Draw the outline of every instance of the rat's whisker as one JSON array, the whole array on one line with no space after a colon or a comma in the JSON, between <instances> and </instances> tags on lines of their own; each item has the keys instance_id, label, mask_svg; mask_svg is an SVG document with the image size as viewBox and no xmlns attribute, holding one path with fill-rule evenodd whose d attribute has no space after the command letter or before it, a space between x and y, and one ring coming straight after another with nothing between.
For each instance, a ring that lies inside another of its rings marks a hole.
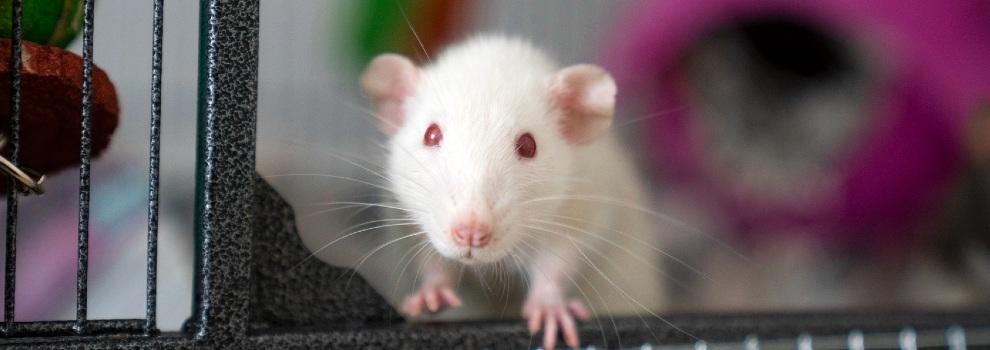
<instances>
[{"instance_id":1,"label":"rat's whisker","mask_svg":"<svg viewBox=\"0 0 990 350\"><path fill-rule=\"evenodd\" d=\"M488 303L491 304L491 296L492 290L490 286L485 281L484 275L480 272L478 267L472 266L470 268L477 278L477 279L482 287L482 291Z\"/></svg>"},{"instance_id":2,"label":"rat's whisker","mask_svg":"<svg viewBox=\"0 0 990 350\"><path fill-rule=\"evenodd\" d=\"M561 236L569 240L576 250L583 255L584 254L582 249L575 244L578 243L585 247L604 259L614 269L619 269L620 265L618 264L607 255L594 247L587 244L579 240L575 240L570 237L558 232L547 230L541 230L539 231L547 232ZM605 299L594 283L593 283L583 274L578 274L595 292L599 297L600 302L605 303ZM621 337L618 332L613 316L609 314L610 319L612 320L613 328L616 332L617 339L619 340L619 346L622 347L621 342ZM613 288L619 291L625 295L628 301L633 299L628 296L621 288L613 284ZM649 329L648 323L646 321L641 315L637 315L646 327ZM590 259L586 259L586 261L589 265L597 269L597 265L590 261ZM659 339L654 332L650 329L651 334L653 335L654 339ZM573 278L568 277L572 282L576 284ZM530 229L539 229L535 227L530 227ZM559 255L553 254L559 258Z\"/></svg>"},{"instance_id":3,"label":"rat's whisker","mask_svg":"<svg viewBox=\"0 0 990 350\"><path fill-rule=\"evenodd\" d=\"M401 283L402 278L407 269L409 265L414 262L417 256L422 253L425 249L429 247L429 240L423 240L423 241L411 247L409 250L411 252L416 251L409 258L407 262L403 265L401 270L396 278L395 285L392 292L393 297L398 298L398 290ZM398 261L400 265L405 258L409 255L409 251ZM394 268L391 275L395 275L395 270ZM397 269L399 265L396 266Z\"/></svg>"},{"instance_id":4,"label":"rat's whisker","mask_svg":"<svg viewBox=\"0 0 990 350\"><path fill-rule=\"evenodd\" d=\"M522 271L518 260L519 246L511 246L506 256L501 260L512 266L505 266L509 279L508 279L510 286L506 286L506 302L504 302L502 310L501 317L504 318L507 309L509 305L508 299L509 295L513 290L511 287L512 277L518 276L522 281L522 286L528 286L529 284L526 280L525 273L518 273Z\"/></svg>"},{"instance_id":5,"label":"rat's whisker","mask_svg":"<svg viewBox=\"0 0 990 350\"><path fill-rule=\"evenodd\" d=\"M426 49L424 44L413 26L401 4L396 0L395 4L398 9L408 28L419 46L419 48L429 64L432 65L433 63L432 59ZM439 84L438 84L433 80L431 75L424 75L428 80L430 89L434 91L434 95L437 101L447 110L450 110L444 104L445 102L438 96L447 96L447 94L440 94Z\"/></svg>"},{"instance_id":6,"label":"rat's whisker","mask_svg":"<svg viewBox=\"0 0 990 350\"><path fill-rule=\"evenodd\" d=\"M462 281L465 269L465 265L461 264L459 267L458 272L458 276L456 284L456 288L457 286L459 288L461 285L461 281Z\"/></svg>"},{"instance_id":7,"label":"rat's whisker","mask_svg":"<svg viewBox=\"0 0 990 350\"><path fill-rule=\"evenodd\" d=\"M323 205L327 206L338 205L345 205L368 206L377 207L396 210L404 212L423 215L427 214L422 211L406 208L401 207L397 205L393 205L377 203L362 202L346 201L337 201L335 202L323 202L313 203L313 205Z\"/></svg>"},{"instance_id":8,"label":"rat's whisker","mask_svg":"<svg viewBox=\"0 0 990 350\"><path fill-rule=\"evenodd\" d=\"M420 38L417 32L413 26L406 13L404 9L398 1L396 1L396 5L399 10L401 15L405 22L408 28L413 35L422 53L426 58L429 64L432 66L433 62L423 42Z\"/></svg>"},{"instance_id":9,"label":"rat's whisker","mask_svg":"<svg viewBox=\"0 0 990 350\"><path fill-rule=\"evenodd\" d=\"M682 329L671 322L660 316L627 293L627 292L620 287L610 278L595 264L591 260L576 244L574 240L570 240L572 244L585 261L604 279L616 289L621 294L657 319L683 334L686 335L695 340L700 340L696 336Z\"/></svg>"},{"instance_id":10,"label":"rat's whisker","mask_svg":"<svg viewBox=\"0 0 990 350\"><path fill-rule=\"evenodd\" d=\"M357 112L370 116L380 121L380 122L390 124L390 126L396 126L392 122L381 116L374 111L363 106L352 103L350 100L337 96L337 94L326 94L322 97L330 98L333 102ZM333 86L334 90L348 90L352 83L349 80L346 84L341 80L333 78L329 85ZM360 119L364 120L374 125L371 121L365 118Z\"/></svg>"},{"instance_id":11,"label":"rat's whisker","mask_svg":"<svg viewBox=\"0 0 990 350\"><path fill-rule=\"evenodd\" d=\"M419 279L423 276L422 272L425 267L429 265L436 264L431 260L435 257L436 251L431 249L428 249L425 256L420 264L416 270L414 281L414 285L419 285L422 281ZM433 266L430 268L444 268L441 266Z\"/></svg>"},{"instance_id":12,"label":"rat's whisker","mask_svg":"<svg viewBox=\"0 0 990 350\"><path fill-rule=\"evenodd\" d=\"M301 219L336 211L358 208L360 209L351 211L351 213L339 220L341 222L349 222L364 211L375 208L380 208L380 205L356 204L341 204L338 202L319 202L310 204L306 207L315 207L336 206L338 207L321 210L309 213L301 217ZM381 200L377 204L386 205L399 206L399 204L391 201ZM413 212L407 211L403 213L409 216L403 219L412 219ZM367 198L376 194L360 196L356 198ZM386 195L377 194L379 198L390 198ZM366 203L364 202L351 202L354 203Z\"/></svg>"},{"instance_id":13,"label":"rat's whisker","mask_svg":"<svg viewBox=\"0 0 990 350\"><path fill-rule=\"evenodd\" d=\"M329 174L315 173L287 173L285 174L278 174L263 176L264 179L269 179L285 177L300 177L304 176L326 178L333 179L350 181L366 185L392 193L394 193L392 189L382 185L354 178Z\"/></svg>"},{"instance_id":14,"label":"rat's whisker","mask_svg":"<svg viewBox=\"0 0 990 350\"><path fill-rule=\"evenodd\" d=\"M493 267L494 267L496 275L496 279L502 287L499 293L504 297L506 297L507 292L504 288L510 283L508 277L505 273L506 271L503 265L502 266L502 261L496 261Z\"/></svg>"},{"instance_id":15,"label":"rat's whisker","mask_svg":"<svg viewBox=\"0 0 990 350\"><path fill-rule=\"evenodd\" d=\"M593 305L587 305L591 313L594 317L601 334L603 341L603 346L608 349L608 344L605 333L605 326L603 325L600 317L597 316L601 314ZM586 292L577 282L574 278L566 274L564 276L569 280L585 301L586 300L591 300ZM586 277L581 274L578 274L592 289L597 295L599 299L599 302L604 303L604 298L593 284ZM618 331L614 316L610 314L608 314L617 338L620 342L619 346L621 347L621 335Z\"/></svg>"},{"instance_id":16,"label":"rat's whisker","mask_svg":"<svg viewBox=\"0 0 990 350\"><path fill-rule=\"evenodd\" d=\"M396 204L393 194L387 193L371 192L373 193L367 193L353 196L352 198L357 199L377 199L381 201L379 202L391 204Z\"/></svg>"},{"instance_id":17,"label":"rat's whisker","mask_svg":"<svg viewBox=\"0 0 990 350\"><path fill-rule=\"evenodd\" d=\"M379 219L367 221L360 223L352 225L343 229L339 230L339 232L348 232L351 230L357 229L371 224L386 223L386 222L391 223L415 223L415 219L397 218L382 218L384 219Z\"/></svg>"},{"instance_id":18,"label":"rat's whisker","mask_svg":"<svg viewBox=\"0 0 990 350\"><path fill-rule=\"evenodd\" d=\"M322 151L369 173L397 187L397 185L394 179L387 176L380 171L374 170L366 166L360 164L350 159L346 156L330 149L326 149ZM396 173L395 175L402 177L402 179L417 186L421 190L420 194L425 195L429 194L429 190L421 183L402 173ZM394 193L394 190L389 190L390 193Z\"/></svg>"},{"instance_id":19,"label":"rat's whisker","mask_svg":"<svg viewBox=\"0 0 990 350\"><path fill-rule=\"evenodd\" d=\"M360 164L364 167L371 170L378 169L377 171L380 172L384 171L382 164L383 164L387 156L387 152L375 153L362 152L360 153L350 152L332 147L323 147L320 152L330 152L343 159L352 161ZM366 149L362 147L361 150L363 151Z\"/></svg>"},{"instance_id":20,"label":"rat's whisker","mask_svg":"<svg viewBox=\"0 0 990 350\"><path fill-rule=\"evenodd\" d=\"M321 151L330 155L347 163L365 171L385 181L394 185L394 183L391 178L388 177L378 171L373 170L350 159L328 148Z\"/></svg>"},{"instance_id":21,"label":"rat's whisker","mask_svg":"<svg viewBox=\"0 0 990 350\"><path fill-rule=\"evenodd\" d=\"M382 153L372 158L371 154L348 152L341 149L339 145L330 144L308 140L304 140L294 137L292 138L276 138L276 142L297 147L304 147L308 149L319 149L320 153L328 153L336 158L343 160L349 160L362 163L366 167L376 167L383 163L384 158L386 154Z\"/></svg>"},{"instance_id":22,"label":"rat's whisker","mask_svg":"<svg viewBox=\"0 0 990 350\"><path fill-rule=\"evenodd\" d=\"M342 222L351 222L355 217L359 215L363 212L372 209L377 208L372 206L360 206L360 209L352 211L352 212L340 220ZM378 198L382 200L378 202L381 203L398 206L399 204L392 201L385 199L392 199L386 194L378 194ZM406 211L406 217L400 217L400 219L411 219L412 214L408 214ZM355 199L360 199L368 196L360 196Z\"/></svg>"},{"instance_id":23,"label":"rat's whisker","mask_svg":"<svg viewBox=\"0 0 990 350\"><path fill-rule=\"evenodd\" d=\"M346 206L341 206L334 208L319 210L314 212L308 213L299 217L300 220L305 219L319 215L337 211L350 209L357 208L367 208L370 206L360 205L344 205Z\"/></svg>"},{"instance_id":24,"label":"rat's whisker","mask_svg":"<svg viewBox=\"0 0 990 350\"><path fill-rule=\"evenodd\" d=\"M612 240L584 229L574 226L547 220L535 219L534 221L539 223L552 225L557 227L571 230L577 233L581 233L600 240L627 253L645 265L649 266L655 271L663 275L667 278L673 281L682 287L686 287L686 284L668 273L663 271L647 261L643 258L626 247L617 243ZM669 254L644 241L636 239L637 243L648 246L657 252L674 260L705 278L711 281L711 278L683 262L673 257ZM627 237L636 238L626 233ZM617 229L613 231L620 233Z\"/></svg>"},{"instance_id":25,"label":"rat's whisker","mask_svg":"<svg viewBox=\"0 0 990 350\"><path fill-rule=\"evenodd\" d=\"M425 234L425 231L419 231L396 238L385 243L380 245L373 250L367 254L353 267L353 271L348 279L347 283L345 285L345 290L349 289L349 285L354 276L363 264L366 261L373 255L378 252L392 244L413 237Z\"/></svg>"},{"instance_id":26,"label":"rat's whisker","mask_svg":"<svg viewBox=\"0 0 990 350\"><path fill-rule=\"evenodd\" d=\"M384 225L373 227L350 233L342 237L340 237L322 246L318 249L312 252L305 258L300 261L292 267L286 271L291 271L305 263L316 256L320 252L326 249L332 245L342 240L359 233L382 228L396 226L403 226L414 225L414 223L404 223L400 224L396 224Z\"/></svg>"},{"instance_id":27,"label":"rat's whisker","mask_svg":"<svg viewBox=\"0 0 990 350\"><path fill-rule=\"evenodd\" d=\"M567 274L563 274L574 286L582 296L584 300L589 301L588 305L601 333L605 348L608 348L607 338L605 334L605 328L601 321L600 314L597 309L592 306L590 302L591 298L586 293L580 286L574 278ZM589 281L587 277L582 274L578 274L592 289L597 296L600 303L605 304L605 298L594 285ZM607 314L611 321L612 326L616 336L619 341L619 348L623 348L621 344L621 338L614 316ZM533 245L526 242L521 242L526 247L530 248L534 254L539 254L540 251ZM568 263L565 259L555 252L551 250L547 250L555 257L564 263ZM532 260L532 255L527 255L527 260ZM545 276L544 271L538 271Z\"/></svg>"},{"instance_id":28,"label":"rat's whisker","mask_svg":"<svg viewBox=\"0 0 990 350\"><path fill-rule=\"evenodd\" d=\"M300 219L306 219L315 216L325 214L336 211L343 210L358 208L362 208L353 213L351 217L346 218L344 221L348 221L354 215L364 210L375 207L383 207L380 205L373 205L351 204L344 205L334 208L326 209L317 211L301 216Z\"/></svg>"},{"instance_id":29,"label":"rat's whisker","mask_svg":"<svg viewBox=\"0 0 990 350\"><path fill-rule=\"evenodd\" d=\"M423 173L431 177L435 177L435 173L430 171L430 169L426 166L414 155L405 147L400 143L394 143L393 145L403 152L419 166ZM446 172L440 172L441 177L445 182L449 183L449 179ZM445 165L445 158L442 158Z\"/></svg>"},{"instance_id":30,"label":"rat's whisker","mask_svg":"<svg viewBox=\"0 0 990 350\"><path fill-rule=\"evenodd\" d=\"M295 266L297 266L309 259L316 256L318 253L328 248L334 244L357 234L383 228L405 226L410 226L417 225L414 223L398 223L394 224L390 224L380 225L368 228L366 228L346 234L346 235L339 237L326 244L322 246L318 249L314 251L305 259Z\"/></svg>"},{"instance_id":31,"label":"rat's whisker","mask_svg":"<svg viewBox=\"0 0 990 350\"><path fill-rule=\"evenodd\" d=\"M687 107L685 104L684 106L676 107L638 117L625 121L617 125L613 126L613 129L620 129L639 122L650 119L667 115L671 113L686 109Z\"/></svg>"},{"instance_id":32,"label":"rat's whisker","mask_svg":"<svg viewBox=\"0 0 990 350\"><path fill-rule=\"evenodd\" d=\"M547 230L542 230L568 239L583 256L583 251L575 245L577 242L602 258L617 271L621 270L623 266L619 265L609 256L593 246L579 240L575 240L571 237L558 232ZM638 258L635 254L627 250L627 252L646 266L663 275L676 283L681 287L685 287L682 282L674 278L668 274L658 269L651 264ZM653 336L659 343L659 339L649 326L645 319L641 315L637 314L641 321ZM613 282L613 287L627 297L627 301L635 301L635 299L630 298L627 293ZM598 289L589 281L587 277L582 274L581 277L593 288ZM597 266L589 260L586 261L597 270ZM539 229L535 227L529 227L532 229Z\"/></svg>"},{"instance_id":33,"label":"rat's whisker","mask_svg":"<svg viewBox=\"0 0 990 350\"><path fill-rule=\"evenodd\" d=\"M647 261L627 248L606 239L606 242L622 250L631 256L645 266L660 274L681 287L688 287L685 283L675 278L668 273L659 268L653 263ZM575 241L603 258L617 270L621 270L621 265L615 262L609 255L604 253L596 247L580 240ZM549 233L566 238L573 241L573 238L565 234L542 227L530 225L522 225L524 227ZM585 231L583 232L596 238L605 239ZM544 222L551 224L557 224L553 222Z\"/></svg>"},{"instance_id":34,"label":"rat's whisker","mask_svg":"<svg viewBox=\"0 0 990 350\"><path fill-rule=\"evenodd\" d=\"M424 183L407 174L398 173L398 177L392 180L393 184L396 188L409 188L404 184L411 184L417 187L414 191L410 191L416 196L429 198L432 193L427 187ZM394 195L398 195L398 191L394 190L391 193Z\"/></svg>"},{"instance_id":35,"label":"rat's whisker","mask_svg":"<svg viewBox=\"0 0 990 350\"><path fill-rule=\"evenodd\" d=\"M650 332L653 337L655 341L660 342L657 336L649 326L647 321L642 315L637 313L636 317L637 316L643 324L646 329ZM636 300L627 296L626 300L630 305L634 304L632 302ZM621 293L626 294L623 290L617 286L616 287L613 283L613 287ZM597 267L585 256L586 261L591 265L597 269ZM584 255L580 248L575 247L580 254ZM582 275L582 279L583 277L587 282L587 277ZM588 283L594 288L594 284ZM613 325L614 323L614 317L613 319ZM620 338L619 338L621 343L621 336ZM599 269L599 273L601 273Z\"/></svg>"},{"instance_id":36,"label":"rat's whisker","mask_svg":"<svg viewBox=\"0 0 990 350\"><path fill-rule=\"evenodd\" d=\"M511 284L511 277L508 273L508 269L504 265L504 260L496 261L495 266L499 281L501 286L500 293L501 294L499 302L503 304L503 307L501 312L501 316L504 317L506 308L507 308Z\"/></svg>"},{"instance_id":37,"label":"rat's whisker","mask_svg":"<svg viewBox=\"0 0 990 350\"><path fill-rule=\"evenodd\" d=\"M530 282L526 273L524 266L525 265L522 261L520 257L514 253L523 253L520 246L514 246L511 250L512 252L509 256L515 267L522 279L524 283L527 288L530 286Z\"/></svg>"},{"instance_id":38,"label":"rat's whisker","mask_svg":"<svg viewBox=\"0 0 990 350\"><path fill-rule=\"evenodd\" d=\"M347 107L372 117L378 121L382 123L387 124L390 128L398 129L402 126L396 124L388 118L382 116L376 112L372 110L362 106L356 105L341 99L334 99L343 106ZM330 94L331 96L334 94Z\"/></svg>"},{"instance_id":39,"label":"rat's whisker","mask_svg":"<svg viewBox=\"0 0 990 350\"><path fill-rule=\"evenodd\" d=\"M592 181L586 178L576 177L556 177L552 179L548 179L544 178L534 177L536 179L520 184L523 189L528 189L528 188L537 184L546 183L571 182L578 183L593 183Z\"/></svg>"},{"instance_id":40,"label":"rat's whisker","mask_svg":"<svg viewBox=\"0 0 990 350\"><path fill-rule=\"evenodd\" d=\"M626 202L612 197L592 195L559 195L534 198L520 203L521 206L543 201L559 201L570 200L587 201L605 204L610 204L647 214L662 221L675 225L686 231L698 234L705 238L718 244L746 262L751 262L751 260L722 240L682 221L676 219L666 214L638 205Z\"/></svg>"},{"instance_id":41,"label":"rat's whisker","mask_svg":"<svg viewBox=\"0 0 990 350\"><path fill-rule=\"evenodd\" d=\"M645 241L634 235L626 232L609 227L605 227L606 230L620 234L640 244L647 245L653 250L695 273L709 281L714 282L714 280L708 275L673 255L661 249L655 245ZM547 214L547 215L561 219L570 220L580 223L591 224L591 222L585 219L569 216L557 214ZM582 230L584 233L592 234L592 233Z\"/></svg>"},{"instance_id":42,"label":"rat's whisker","mask_svg":"<svg viewBox=\"0 0 990 350\"><path fill-rule=\"evenodd\" d=\"M408 188L408 186L402 186L396 181L397 179L390 177L381 172L362 165L341 155L335 155L331 153L331 155L336 157L383 180L388 183L398 188ZM422 182L403 173L395 173L394 176L398 176L398 179L410 184L415 185L416 189L416 194L422 196L428 196L430 192ZM377 186L371 185L377 189L381 189L393 196L397 194L396 189L380 184Z\"/></svg>"}]
</instances>

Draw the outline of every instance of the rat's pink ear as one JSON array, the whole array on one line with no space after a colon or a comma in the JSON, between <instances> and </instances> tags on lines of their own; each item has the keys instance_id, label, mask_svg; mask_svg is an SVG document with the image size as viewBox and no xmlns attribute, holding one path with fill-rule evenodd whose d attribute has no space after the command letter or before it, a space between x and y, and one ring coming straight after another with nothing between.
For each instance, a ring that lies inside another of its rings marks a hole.
<instances>
[{"instance_id":1,"label":"rat's pink ear","mask_svg":"<svg viewBox=\"0 0 990 350\"><path fill-rule=\"evenodd\" d=\"M419 72L418 68L407 58L396 54L381 54L372 61L362 75L361 84L364 94L370 98L379 122L380 129L387 134L393 134L403 125L405 111L403 107L404 103L414 92L415 84L418 78Z\"/></svg>"},{"instance_id":2,"label":"rat's pink ear","mask_svg":"<svg viewBox=\"0 0 990 350\"><path fill-rule=\"evenodd\" d=\"M605 133L612 124L617 87L612 77L603 68L593 65L581 64L567 67L557 72L552 78L549 89L552 102L562 113L560 124L562 135L570 144L582 144L589 143Z\"/></svg>"}]
</instances>

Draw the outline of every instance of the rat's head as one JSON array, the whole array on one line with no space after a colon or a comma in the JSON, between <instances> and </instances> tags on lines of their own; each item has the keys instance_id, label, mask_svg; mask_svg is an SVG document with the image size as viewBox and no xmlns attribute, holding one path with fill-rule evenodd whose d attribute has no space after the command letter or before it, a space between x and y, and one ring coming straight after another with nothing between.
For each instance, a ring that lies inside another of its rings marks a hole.
<instances>
[{"instance_id":1,"label":"rat's head","mask_svg":"<svg viewBox=\"0 0 990 350\"><path fill-rule=\"evenodd\" d=\"M612 119L616 87L611 77L601 68L590 65L578 65L556 70L552 62L536 49L522 42L482 38L449 50L432 66L418 67L405 57L387 54L375 58L362 76L362 87L374 105L382 130L390 136L387 170L399 203L419 224L437 251L447 257L467 263L493 262L506 255L523 240L546 233L527 229L534 219L542 219L561 203L560 198L573 182L572 165L582 146L592 142L607 131Z\"/></svg>"}]
</instances>

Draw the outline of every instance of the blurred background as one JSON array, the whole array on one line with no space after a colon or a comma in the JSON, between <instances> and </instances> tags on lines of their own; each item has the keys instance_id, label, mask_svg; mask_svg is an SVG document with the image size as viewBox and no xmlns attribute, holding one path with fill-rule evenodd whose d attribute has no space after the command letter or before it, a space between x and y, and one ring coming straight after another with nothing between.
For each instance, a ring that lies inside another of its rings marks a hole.
<instances>
[{"instance_id":1,"label":"blurred background","mask_svg":"<svg viewBox=\"0 0 990 350\"><path fill-rule=\"evenodd\" d=\"M383 156L375 144L384 140L365 111L368 102L359 94L357 78L366 63L379 52L399 52L424 62L413 27L430 55L439 55L444 45L483 31L526 37L556 56L562 65L584 62L599 63L611 71L619 83L619 113L614 127L637 155L658 209L706 234L658 221L658 232L668 240L665 249L708 276L669 266L685 283L672 287L672 310L764 310L854 308L957 308L990 302L990 63L990 1L901 1L667 0L663 1L297 0L262 1L257 168L295 207L299 229L309 247L319 247L343 234L342 229L375 213L342 211L322 212L321 202L374 200L372 188L353 181L291 174L331 174L338 177L367 178L366 172L338 155L374 164ZM102 0L96 4L95 63L110 75L120 102L120 121L109 148L93 165L89 318L143 318L152 10L150 1ZM159 320L162 330L177 330L191 308L193 197L199 3L191 0L168 1L165 10ZM22 198L19 219L17 319L22 320L71 319L74 315L77 171L72 167L49 175L46 195ZM335 265L352 265L378 237L333 245L319 257ZM79 53L81 42L77 38L67 49Z\"/></svg>"}]
</instances>

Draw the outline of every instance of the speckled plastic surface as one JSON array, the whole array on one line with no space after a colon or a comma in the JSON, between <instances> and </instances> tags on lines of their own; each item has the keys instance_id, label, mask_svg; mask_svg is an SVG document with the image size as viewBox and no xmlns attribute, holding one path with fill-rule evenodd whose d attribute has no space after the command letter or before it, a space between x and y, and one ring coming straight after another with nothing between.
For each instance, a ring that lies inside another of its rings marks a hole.
<instances>
[{"instance_id":1,"label":"speckled plastic surface","mask_svg":"<svg viewBox=\"0 0 990 350\"><path fill-rule=\"evenodd\" d=\"M815 338L826 336L846 337L854 333L865 335L867 348L897 349L896 343L892 346L870 345L875 334L901 332L906 329L940 335L955 324L955 329L986 330L990 324L990 315L985 307L969 311L938 313L901 312L809 313L711 314L664 315L666 320L678 326L683 332L675 330L659 319L628 317L602 320L601 329L596 321L581 325L582 347L639 349L642 344L674 346L679 349L690 348L700 339L719 348L743 348L743 342L750 338L762 341L780 340L794 345L800 336ZM194 339L177 333L167 333L156 336L103 336L0 339L0 347L7 349L59 349L76 348L99 349L134 348L171 349L514 349L535 348L540 341L528 336L520 321L444 324L408 324L323 327L300 327L249 334L222 341L217 338ZM692 334L698 339L687 336L684 332Z\"/></svg>"},{"instance_id":2,"label":"speckled plastic surface","mask_svg":"<svg viewBox=\"0 0 990 350\"><path fill-rule=\"evenodd\" d=\"M352 270L333 267L318 259L308 259L310 253L302 243L295 226L291 207L266 183L259 176L255 186L254 227L251 264L250 330L255 331L276 327L349 326L376 324L380 325L401 323L402 319L391 308L359 275L354 275Z\"/></svg>"}]
</instances>

